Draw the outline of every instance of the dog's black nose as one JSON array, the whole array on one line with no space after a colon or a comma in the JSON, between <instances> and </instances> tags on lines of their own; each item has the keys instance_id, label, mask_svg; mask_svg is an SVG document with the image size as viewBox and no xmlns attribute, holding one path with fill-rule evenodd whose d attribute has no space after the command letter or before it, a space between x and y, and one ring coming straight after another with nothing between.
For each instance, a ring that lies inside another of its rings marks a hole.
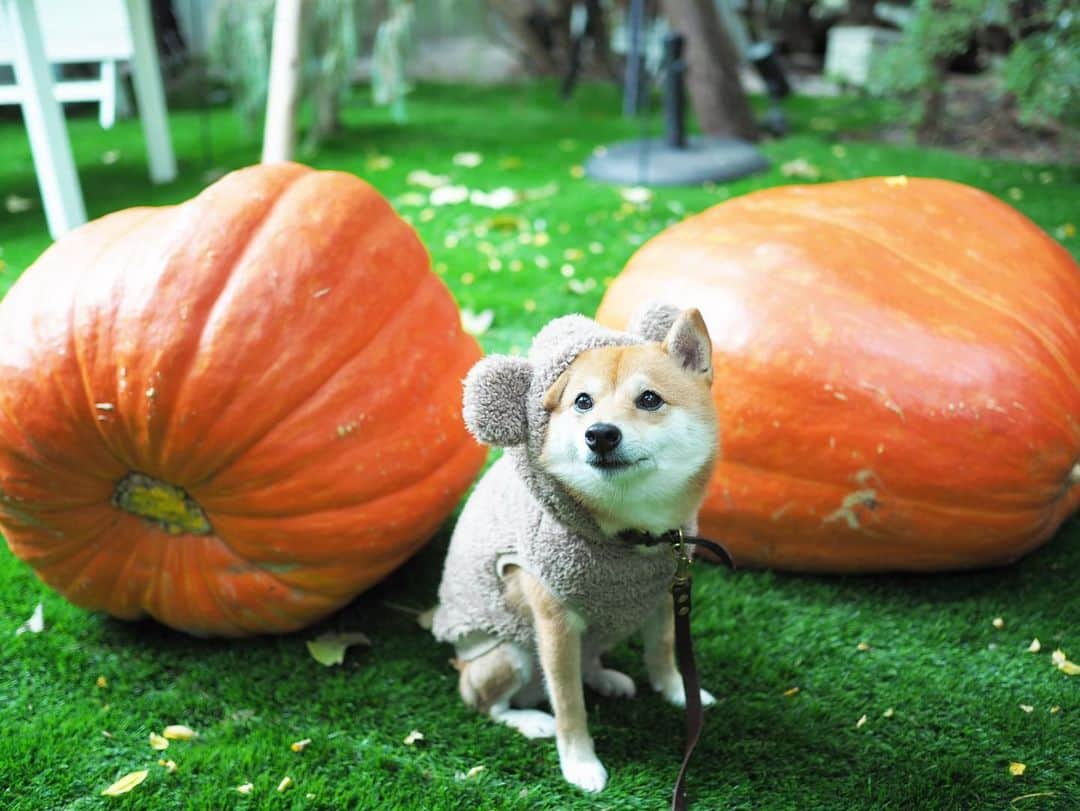
<instances>
[{"instance_id":1,"label":"dog's black nose","mask_svg":"<svg viewBox=\"0 0 1080 811\"><path fill-rule=\"evenodd\" d=\"M585 431L585 438L588 448L597 453L605 453L614 449L620 444L622 436L619 428L613 424L605 423L595 423Z\"/></svg>"}]
</instances>

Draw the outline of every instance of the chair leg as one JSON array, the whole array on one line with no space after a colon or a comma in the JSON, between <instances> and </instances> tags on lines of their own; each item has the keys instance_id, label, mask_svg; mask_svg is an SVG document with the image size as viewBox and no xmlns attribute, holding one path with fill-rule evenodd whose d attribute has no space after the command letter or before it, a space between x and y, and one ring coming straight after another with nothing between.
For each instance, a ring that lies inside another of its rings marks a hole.
<instances>
[{"instance_id":1,"label":"chair leg","mask_svg":"<svg viewBox=\"0 0 1080 811\"><path fill-rule=\"evenodd\" d=\"M50 233L55 239L86 221L85 209L65 122L61 108L55 97L49 65L45 56L40 26L33 0L0 0L0 11L13 35L15 75L20 88L23 114L30 141L34 163Z\"/></svg>"},{"instance_id":2,"label":"chair leg","mask_svg":"<svg viewBox=\"0 0 1080 811\"><path fill-rule=\"evenodd\" d=\"M100 83L99 122L101 127L106 130L111 129L116 120L117 106L117 65L115 61L110 60L100 63Z\"/></svg>"},{"instance_id":3,"label":"chair leg","mask_svg":"<svg viewBox=\"0 0 1080 811\"><path fill-rule=\"evenodd\" d=\"M163 85L147 0L126 0L134 52L132 63L134 84L137 104L147 150L151 181L157 183L170 182L176 178L177 170L168 124Z\"/></svg>"}]
</instances>

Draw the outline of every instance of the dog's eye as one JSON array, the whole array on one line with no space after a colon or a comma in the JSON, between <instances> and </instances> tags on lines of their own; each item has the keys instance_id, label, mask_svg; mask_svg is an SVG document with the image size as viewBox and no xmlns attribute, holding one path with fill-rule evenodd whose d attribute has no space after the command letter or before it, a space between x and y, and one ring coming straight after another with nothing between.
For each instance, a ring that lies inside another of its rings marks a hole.
<instances>
[{"instance_id":1,"label":"dog's eye","mask_svg":"<svg viewBox=\"0 0 1080 811\"><path fill-rule=\"evenodd\" d=\"M593 400L587 393L581 393L575 398L574 405L577 411L582 412L589 411L593 406Z\"/></svg>"},{"instance_id":2,"label":"dog's eye","mask_svg":"<svg viewBox=\"0 0 1080 811\"><path fill-rule=\"evenodd\" d=\"M636 403L637 407L645 410L654 411L659 409L665 402L660 395L651 390L646 390L637 398Z\"/></svg>"}]
</instances>

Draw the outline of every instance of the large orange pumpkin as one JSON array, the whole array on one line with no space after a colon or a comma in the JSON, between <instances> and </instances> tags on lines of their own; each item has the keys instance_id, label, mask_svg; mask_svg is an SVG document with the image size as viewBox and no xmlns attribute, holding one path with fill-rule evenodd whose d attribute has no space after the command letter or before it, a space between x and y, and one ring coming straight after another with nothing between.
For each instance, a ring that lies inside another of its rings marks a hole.
<instances>
[{"instance_id":1,"label":"large orange pumpkin","mask_svg":"<svg viewBox=\"0 0 1080 811\"><path fill-rule=\"evenodd\" d=\"M463 333L453 297L429 269L429 257L415 233L370 186L353 176L285 164L235 171L181 206L124 210L86 225L57 242L20 278L0 306L0 525L13 552L32 565L40 577L76 604L131 619L146 614L199 636L291 631L330 613L408 558L447 517L482 464L485 451L467 436L460 414L460 381L481 354L475 340Z\"/></svg>"},{"instance_id":2,"label":"large orange pumpkin","mask_svg":"<svg viewBox=\"0 0 1080 811\"><path fill-rule=\"evenodd\" d=\"M608 291L597 317L619 327L640 303L653 297L701 308L713 340L723 450L701 515L704 533L724 539L738 563L796 570L845 571L949 569L1008 563L1045 541L1080 504L1080 270L1065 250L1019 213L986 193L955 183L929 179L879 178L815 186L777 188L732 200L676 225L644 245Z\"/></svg>"}]
</instances>

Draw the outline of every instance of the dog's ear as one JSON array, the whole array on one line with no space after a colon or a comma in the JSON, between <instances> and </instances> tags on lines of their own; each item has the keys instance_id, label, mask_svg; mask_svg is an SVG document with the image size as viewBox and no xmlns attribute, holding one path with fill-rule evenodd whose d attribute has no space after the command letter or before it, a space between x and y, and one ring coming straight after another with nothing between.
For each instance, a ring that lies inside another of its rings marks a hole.
<instances>
[{"instance_id":1,"label":"dog's ear","mask_svg":"<svg viewBox=\"0 0 1080 811\"><path fill-rule=\"evenodd\" d=\"M569 380L570 373L569 369L563 371L560 375L544 394L542 402L544 409L550 412L554 411L562 397Z\"/></svg>"},{"instance_id":2,"label":"dog's ear","mask_svg":"<svg viewBox=\"0 0 1080 811\"><path fill-rule=\"evenodd\" d=\"M680 314L680 310L674 306L653 302L640 309L631 319L625 331L651 341L659 342L663 341Z\"/></svg>"},{"instance_id":3,"label":"dog's ear","mask_svg":"<svg viewBox=\"0 0 1080 811\"><path fill-rule=\"evenodd\" d=\"M680 313L663 340L663 349L685 369L693 373L704 375L710 384L713 376L712 357L712 343L703 318L697 309L689 309Z\"/></svg>"},{"instance_id":4,"label":"dog's ear","mask_svg":"<svg viewBox=\"0 0 1080 811\"><path fill-rule=\"evenodd\" d=\"M524 358L491 354L473 366L464 381L463 413L467 429L482 443L500 447L508 447L520 444L526 440L528 428L527 422L526 399L533 375L533 368Z\"/></svg>"}]
</instances>

